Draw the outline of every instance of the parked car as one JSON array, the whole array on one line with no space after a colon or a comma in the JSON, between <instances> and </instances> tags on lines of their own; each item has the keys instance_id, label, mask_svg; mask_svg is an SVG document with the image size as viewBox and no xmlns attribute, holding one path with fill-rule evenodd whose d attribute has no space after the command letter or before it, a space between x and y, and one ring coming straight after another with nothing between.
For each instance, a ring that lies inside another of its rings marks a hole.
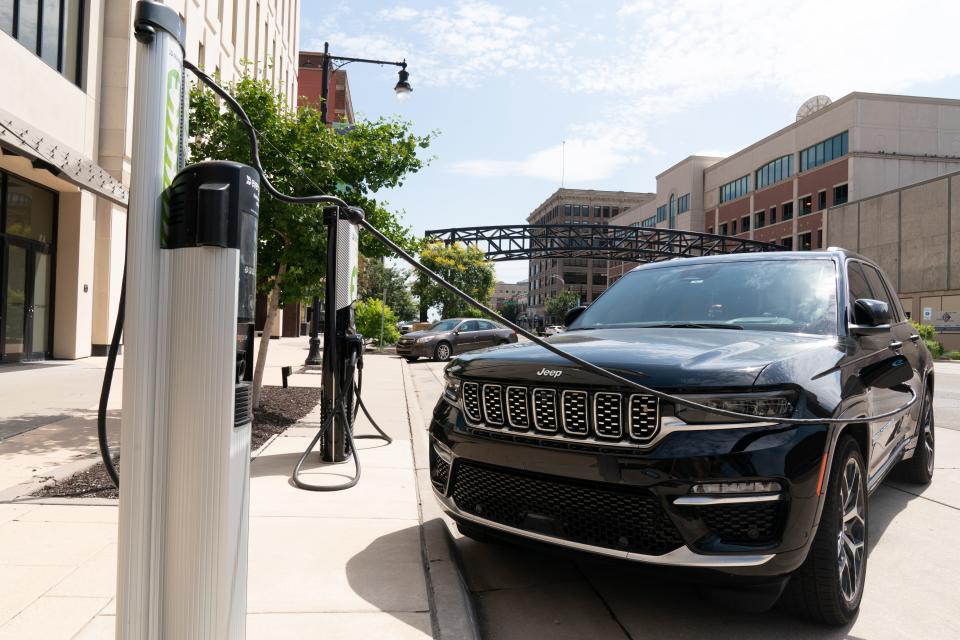
<instances>
[{"instance_id":1,"label":"parked car","mask_svg":"<svg viewBox=\"0 0 960 640\"><path fill-rule=\"evenodd\" d=\"M413 331L413 326L418 321L411 320L409 321L402 321L397 323L397 327L400 334L404 335Z\"/></svg>"},{"instance_id":2,"label":"parked car","mask_svg":"<svg viewBox=\"0 0 960 640\"><path fill-rule=\"evenodd\" d=\"M558 334L564 332L564 327L559 325L551 325L545 327L544 331L544 335L549 336Z\"/></svg>"},{"instance_id":3,"label":"parked car","mask_svg":"<svg viewBox=\"0 0 960 640\"><path fill-rule=\"evenodd\" d=\"M436 497L465 535L482 540L498 537L532 540L626 560L675 568L729 597L739 592L753 608L769 607L781 596L805 615L828 624L847 624L860 606L866 574L870 495L892 471L903 481L928 484L934 471L933 360L905 316L892 285L873 262L843 250L714 256L641 265L615 283L587 309L574 310L566 331L551 343L645 385L711 406L757 417L747 420L731 419L621 387L533 344L457 357L445 369L447 383L431 424L430 473ZM912 391L919 401L890 419L846 424L786 424L779 419L873 416L909 404Z\"/></svg>"},{"instance_id":4,"label":"parked car","mask_svg":"<svg viewBox=\"0 0 960 640\"><path fill-rule=\"evenodd\" d=\"M483 348L517 342L517 332L489 320L466 318L454 318L439 321L427 329L408 333L399 339L396 346L397 353L412 362L421 357L427 357L439 361L447 361L452 355Z\"/></svg>"}]
</instances>

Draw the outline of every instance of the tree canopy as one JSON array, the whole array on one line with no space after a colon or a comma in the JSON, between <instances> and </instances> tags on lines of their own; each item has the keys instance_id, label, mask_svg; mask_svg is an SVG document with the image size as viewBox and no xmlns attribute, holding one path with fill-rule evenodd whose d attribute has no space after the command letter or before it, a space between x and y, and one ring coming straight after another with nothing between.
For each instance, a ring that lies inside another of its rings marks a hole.
<instances>
[{"instance_id":1,"label":"tree canopy","mask_svg":"<svg viewBox=\"0 0 960 640\"><path fill-rule=\"evenodd\" d=\"M475 246L465 246L460 243L448 245L438 242L425 244L420 253L420 261L425 265L478 301L485 303L491 298L495 284L495 275L493 263L486 259L482 251ZM413 288L414 293L419 297L421 319L425 319L427 309L435 308L442 317L478 317L482 314L459 297L436 284L424 274L418 272Z\"/></svg>"},{"instance_id":2,"label":"tree canopy","mask_svg":"<svg viewBox=\"0 0 960 640\"><path fill-rule=\"evenodd\" d=\"M562 322L567 312L576 306L578 298L576 294L571 291L565 290L549 298L545 302L545 307L547 314L553 318L554 322Z\"/></svg>"},{"instance_id":3,"label":"tree canopy","mask_svg":"<svg viewBox=\"0 0 960 640\"><path fill-rule=\"evenodd\" d=\"M359 275L359 297L383 299L385 288L387 304L400 320L411 320L418 317L418 307L414 300L408 283L409 273L404 270L384 264L381 260L373 259L363 259Z\"/></svg>"},{"instance_id":4,"label":"tree canopy","mask_svg":"<svg viewBox=\"0 0 960 640\"><path fill-rule=\"evenodd\" d=\"M338 194L349 203L363 208L368 219L386 235L405 248L415 251L417 244L406 227L374 196L379 190L401 186L406 176L422 169L426 163L417 153L429 146L432 134L419 136L412 133L410 123L395 119L363 120L344 132L336 132L323 124L318 110L311 106L289 109L286 98L263 80L246 76L225 86L245 110L259 133L261 161L272 183L282 192L299 195L316 194ZM286 204L273 199L264 192L260 202L258 269L260 290L269 291L282 263L287 267L280 284L280 303L302 299L316 293L324 276L326 236L319 207ZM226 159L248 164L252 163L246 130L213 93L199 86L191 90L190 107L191 160ZM366 234L361 234L361 254L372 258L387 255L386 249Z\"/></svg>"}]
</instances>

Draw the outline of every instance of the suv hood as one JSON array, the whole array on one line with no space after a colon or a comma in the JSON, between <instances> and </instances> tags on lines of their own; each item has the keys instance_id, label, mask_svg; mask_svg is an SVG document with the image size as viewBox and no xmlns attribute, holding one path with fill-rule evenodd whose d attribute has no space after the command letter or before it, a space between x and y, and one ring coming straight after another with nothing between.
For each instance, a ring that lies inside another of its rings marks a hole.
<instances>
[{"instance_id":1,"label":"suv hood","mask_svg":"<svg viewBox=\"0 0 960 640\"><path fill-rule=\"evenodd\" d=\"M764 368L773 363L791 360L796 366L777 368L791 374L789 382L802 384L837 363L844 353L836 337L806 335L765 331L714 329L631 328L573 331L550 337L549 342L577 356L648 386L660 388L706 388L751 387ZM610 386L609 380L581 370L570 362L532 343L526 342L460 356L447 367L451 373L468 377L560 384L595 384ZM779 382L765 380L765 385Z\"/></svg>"}]
</instances>

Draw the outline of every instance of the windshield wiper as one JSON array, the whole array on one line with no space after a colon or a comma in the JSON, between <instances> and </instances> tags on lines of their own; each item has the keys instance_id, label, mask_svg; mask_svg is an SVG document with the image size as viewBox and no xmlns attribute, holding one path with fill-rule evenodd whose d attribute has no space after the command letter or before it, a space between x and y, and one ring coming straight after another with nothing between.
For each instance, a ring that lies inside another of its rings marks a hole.
<instances>
[{"instance_id":1,"label":"windshield wiper","mask_svg":"<svg viewBox=\"0 0 960 640\"><path fill-rule=\"evenodd\" d=\"M736 324L724 323L704 323L682 322L676 323L666 323L642 325L642 328L693 328L700 329L704 328L713 329L724 329L743 330L742 326Z\"/></svg>"}]
</instances>

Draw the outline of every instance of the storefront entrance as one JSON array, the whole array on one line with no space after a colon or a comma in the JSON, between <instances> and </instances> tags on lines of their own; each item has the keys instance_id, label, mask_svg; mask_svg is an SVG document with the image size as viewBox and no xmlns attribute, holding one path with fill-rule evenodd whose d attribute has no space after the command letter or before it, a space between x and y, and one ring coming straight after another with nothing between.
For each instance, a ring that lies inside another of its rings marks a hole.
<instances>
[{"instance_id":1,"label":"storefront entrance","mask_svg":"<svg viewBox=\"0 0 960 640\"><path fill-rule=\"evenodd\" d=\"M50 357L52 349L51 340L53 305L52 289L54 266L57 200L56 193L29 183L10 174L0 173L0 361L34 360Z\"/></svg>"}]
</instances>

